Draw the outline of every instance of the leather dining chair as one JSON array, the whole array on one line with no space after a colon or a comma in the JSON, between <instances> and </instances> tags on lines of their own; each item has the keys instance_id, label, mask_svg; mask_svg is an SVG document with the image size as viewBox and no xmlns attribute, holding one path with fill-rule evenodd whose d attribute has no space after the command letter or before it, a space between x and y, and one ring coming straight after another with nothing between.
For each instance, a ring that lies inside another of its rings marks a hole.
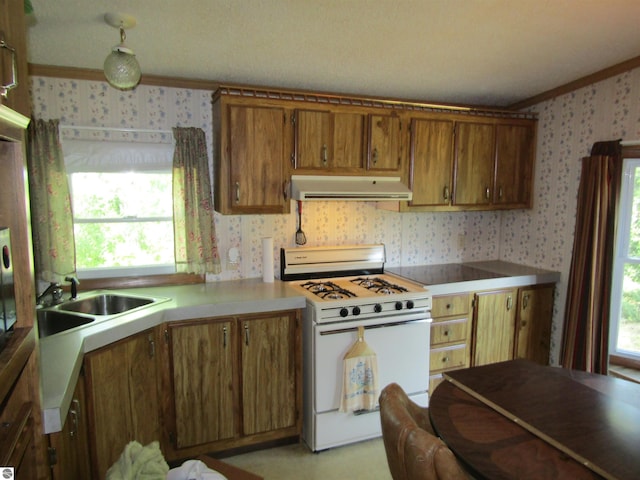
<instances>
[{"instance_id":1,"label":"leather dining chair","mask_svg":"<svg viewBox=\"0 0 640 480\"><path fill-rule=\"evenodd\" d=\"M454 480L470 478L458 463L454 455L444 442L435 436L431 428L428 413L428 408L421 407L411 400L398 384L392 383L384 388L379 398L381 423L384 446L390 471L394 480Z\"/></svg>"}]
</instances>

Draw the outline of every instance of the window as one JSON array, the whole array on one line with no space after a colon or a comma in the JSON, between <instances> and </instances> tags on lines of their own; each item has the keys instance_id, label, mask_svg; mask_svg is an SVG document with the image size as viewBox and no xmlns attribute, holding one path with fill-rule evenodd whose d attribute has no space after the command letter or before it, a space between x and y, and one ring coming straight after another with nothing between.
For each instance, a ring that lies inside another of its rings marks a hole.
<instances>
[{"instance_id":1,"label":"window","mask_svg":"<svg viewBox=\"0 0 640 480\"><path fill-rule=\"evenodd\" d=\"M173 145L141 144L127 144L111 142L73 141L66 140L63 146L71 196L76 250L76 266L80 278L98 278L175 273L174 256L172 205L172 165Z\"/></svg>"},{"instance_id":2,"label":"window","mask_svg":"<svg viewBox=\"0 0 640 480\"><path fill-rule=\"evenodd\" d=\"M610 354L640 360L640 159L625 159L624 163L617 238L613 277L611 309Z\"/></svg>"}]
</instances>

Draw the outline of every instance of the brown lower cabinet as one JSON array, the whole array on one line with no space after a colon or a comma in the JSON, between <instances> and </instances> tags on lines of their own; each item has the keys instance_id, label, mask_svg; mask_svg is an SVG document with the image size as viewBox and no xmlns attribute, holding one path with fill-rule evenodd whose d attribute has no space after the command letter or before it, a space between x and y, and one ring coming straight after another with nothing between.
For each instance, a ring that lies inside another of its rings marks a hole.
<instances>
[{"instance_id":1,"label":"brown lower cabinet","mask_svg":"<svg viewBox=\"0 0 640 480\"><path fill-rule=\"evenodd\" d=\"M467 292L433 297L432 312L429 391L432 392L443 379L443 374L449 371L472 366L476 366L519 358L523 358L545 365L549 363L551 330L554 296L554 284L544 284L521 287L474 292Z\"/></svg>"},{"instance_id":2,"label":"brown lower cabinet","mask_svg":"<svg viewBox=\"0 0 640 480\"><path fill-rule=\"evenodd\" d=\"M86 408L85 387L84 375L81 373L74 392L70 408L64 423L62 431L48 435L49 443L49 455L51 467L51 480L84 480L92 478L91 471L91 463L89 451L88 420Z\"/></svg>"},{"instance_id":3,"label":"brown lower cabinet","mask_svg":"<svg viewBox=\"0 0 640 480\"><path fill-rule=\"evenodd\" d=\"M155 440L159 440L161 435L161 416L158 383L158 372L160 360L156 347L161 330L158 326L86 354L84 362L87 393L87 406L89 422L89 440L92 462L92 478L102 479L111 465L116 462L129 442L135 440L145 445Z\"/></svg>"},{"instance_id":4,"label":"brown lower cabinet","mask_svg":"<svg viewBox=\"0 0 640 480\"><path fill-rule=\"evenodd\" d=\"M202 454L299 436L301 431L301 346L300 311L293 310L251 315L205 318L166 323L86 354L84 363L90 453L92 470L89 476L74 476L79 462L72 450L67 458L68 444L73 442L65 431L74 424L67 419L64 431L50 436L50 443L60 445L58 469L67 472L53 478L104 478L109 467L115 463L128 443L135 440L144 445L157 440L167 461L194 458Z\"/></svg>"},{"instance_id":5,"label":"brown lower cabinet","mask_svg":"<svg viewBox=\"0 0 640 480\"><path fill-rule=\"evenodd\" d=\"M207 318L171 323L166 326L168 369L168 375L163 382L168 393L164 407L166 420L165 442L167 459L179 459L193 457L205 452L225 450L300 435L301 421L301 342L298 310L262 314L217 318Z\"/></svg>"}]
</instances>

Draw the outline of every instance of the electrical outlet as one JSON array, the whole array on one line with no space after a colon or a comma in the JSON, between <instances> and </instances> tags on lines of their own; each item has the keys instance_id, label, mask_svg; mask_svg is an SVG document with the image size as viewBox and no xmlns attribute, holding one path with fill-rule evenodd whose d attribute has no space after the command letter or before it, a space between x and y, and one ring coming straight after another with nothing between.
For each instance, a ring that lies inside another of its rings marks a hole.
<instances>
[{"instance_id":1,"label":"electrical outlet","mask_svg":"<svg viewBox=\"0 0 640 480\"><path fill-rule=\"evenodd\" d=\"M240 263L240 256L238 248L233 247L228 250L227 257L227 266L228 270L238 270Z\"/></svg>"}]
</instances>

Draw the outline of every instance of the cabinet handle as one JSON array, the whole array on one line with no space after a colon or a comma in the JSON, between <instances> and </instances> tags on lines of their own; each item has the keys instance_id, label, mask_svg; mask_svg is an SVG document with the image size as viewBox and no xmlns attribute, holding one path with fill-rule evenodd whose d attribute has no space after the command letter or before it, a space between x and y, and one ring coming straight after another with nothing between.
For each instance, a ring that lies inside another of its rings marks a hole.
<instances>
[{"instance_id":1,"label":"cabinet handle","mask_svg":"<svg viewBox=\"0 0 640 480\"><path fill-rule=\"evenodd\" d=\"M328 156L327 145L325 144L323 144L321 152L321 159L324 165L326 166L328 161Z\"/></svg>"},{"instance_id":2,"label":"cabinet handle","mask_svg":"<svg viewBox=\"0 0 640 480\"><path fill-rule=\"evenodd\" d=\"M149 356L150 358L154 358L155 354L155 342L152 338L150 334L148 338L149 346Z\"/></svg>"},{"instance_id":3,"label":"cabinet handle","mask_svg":"<svg viewBox=\"0 0 640 480\"><path fill-rule=\"evenodd\" d=\"M507 310L511 310L511 309L513 305L512 297L510 294L507 298L506 306Z\"/></svg>"},{"instance_id":4,"label":"cabinet handle","mask_svg":"<svg viewBox=\"0 0 640 480\"><path fill-rule=\"evenodd\" d=\"M81 415L80 403L78 399L73 399L72 402L74 409L77 413L77 415Z\"/></svg>"},{"instance_id":5,"label":"cabinet handle","mask_svg":"<svg viewBox=\"0 0 640 480\"><path fill-rule=\"evenodd\" d=\"M226 348L227 346L227 328L225 325L223 328L223 348Z\"/></svg>"},{"instance_id":6,"label":"cabinet handle","mask_svg":"<svg viewBox=\"0 0 640 480\"><path fill-rule=\"evenodd\" d=\"M283 196L284 200L288 200L289 185L289 181L284 181L283 184Z\"/></svg>"},{"instance_id":7,"label":"cabinet handle","mask_svg":"<svg viewBox=\"0 0 640 480\"><path fill-rule=\"evenodd\" d=\"M235 199L236 203L239 203L240 199L240 187L239 182L235 182Z\"/></svg>"},{"instance_id":8,"label":"cabinet handle","mask_svg":"<svg viewBox=\"0 0 640 480\"><path fill-rule=\"evenodd\" d=\"M499 186L498 197L501 199L503 196L503 189L504 188L500 187Z\"/></svg>"},{"instance_id":9,"label":"cabinet handle","mask_svg":"<svg viewBox=\"0 0 640 480\"><path fill-rule=\"evenodd\" d=\"M291 153L290 159L291 167L295 168L295 154L293 153Z\"/></svg>"},{"instance_id":10,"label":"cabinet handle","mask_svg":"<svg viewBox=\"0 0 640 480\"><path fill-rule=\"evenodd\" d=\"M523 297L523 310L527 308L529 299L529 294L524 294Z\"/></svg>"},{"instance_id":11,"label":"cabinet handle","mask_svg":"<svg viewBox=\"0 0 640 480\"><path fill-rule=\"evenodd\" d=\"M245 333L245 345L248 346L249 346L249 328L248 324L246 324L244 325Z\"/></svg>"},{"instance_id":12,"label":"cabinet handle","mask_svg":"<svg viewBox=\"0 0 640 480\"><path fill-rule=\"evenodd\" d=\"M374 147L374 149L372 155L372 161L374 165L376 165L378 160L378 152L377 147Z\"/></svg>"},{"instance_id":13,"label":"cabinet handle","mask_svg":"<svg viewBox=\"0 0 640 480\"><path fill-rule=\"evenodd\" d=\"M77 432L78 428L78 415L76 411L71 409L70 411L69 409L69 414L72 428L70 429L69 434L71 438L74 438Z\"/></svg>"},{"instance_id":14,"label":"cabinet handle","mask_svg":"<svg viewBox=\"0 0 640 480\"><path fill-rule=\"evenodd\" d=\"M7 98L9 91L14 88L18 86L17 75L16 76L17 66L16 53L15 49L7 44L4 39L4 32L0 32L2 34L2 38L0 38L0 49L7 49L11 54L11 82L7 84L0 85L0 96Z\"/></svg>"},{"instance_id":15,"label":"cabinet handle","mask_svg":"<svg viewBox=\"0 0 640 480\"><path fill-rule=\"evenodd\" d=\"M488 187L486 187L485 194L486 199L489 199L490 197L490 188Z\"/></svg>"},{"instance_id":16,"label":"cabinet handle","mask_svg":"<svg viewBox=\"0 0 640 480\"><path fill-rule=\"evenodd\" d=\"M444 187L443 192L443 199L445 200L449 200L450 193L448 184L447 186Z\"/></svg>"}]
</instances>

